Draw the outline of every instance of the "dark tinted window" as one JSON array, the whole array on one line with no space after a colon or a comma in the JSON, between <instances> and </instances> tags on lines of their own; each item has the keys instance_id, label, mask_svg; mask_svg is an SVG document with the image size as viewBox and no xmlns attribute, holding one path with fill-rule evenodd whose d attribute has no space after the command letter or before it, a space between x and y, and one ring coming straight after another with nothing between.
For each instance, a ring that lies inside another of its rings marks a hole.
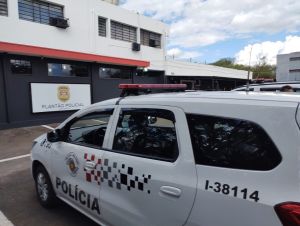
<instances>
[{"instance_id":1,"label":"dark tinted window","mask_svg":"<svg viewBox=\"0 0 300 226\"><path fill-rule=\"evenodd\" d=\"M82 77L88 77L88 69L86 65L63 64L55 63L49 63L48 66L48 74L49 76L66 77L75 77L73 76Z\"/></svg>"},{"instance_id":2,"label":"dark tinted window","mask_svg":"<svg viewBox=\"0 0 300 226\"><path fill-rule=\"evenodd\" d=\"M260 88L260 91L264 91L269 92L267 91L273 92L280 91L281 87L273 87L271 88Z\"/></svg>"},{"instance_id":3,"label":"dark tinted window","mask_svg":"<svg viewBox=\"0 0 300 226\"><path fill-rule=\"evenodd\" d=\"M114 39L131 42L136 42L137 40L137 29L134 27L120 23L113 21L111 21L111 38Z\"/></svg>"},{"instance_id":4,"label":"dark tinted window","mask_svg":"<svg viewBox=\"0 0 300 226\"><path fill-rule=\"evenodd\" d=\"M246 88L241 89L235 90L236 91L246 91ZM254 91L254 88L249 88L249 91Z\"/></svg>"},{"instance_id":5,"label":"dark tinted window","mask_svg":"<svg viewBox=\"0 0 300 226\"><path fill-rule=\"evenodd\" d=\"M0 15L5 16L9 15L8 14L7 1L8 0L0 0Z\"/></svg>"},{"instance_id":6,"label":"dark tinted window","mask_svg":"<svg viewBox=\"0 0 300 226\"><path fill-rule=\"evenodd\" d=\"M32 74L32 69L31 62L26 60L12 59L10 61L11 71L12 73L17 74L25 74L29 75Z\"/></svg>"},{"instance_id":7,"label":"dark tinted window","mask_svg":"<svg viewBox=\"0 0 300 226\"><path fill-rule=\"evenodd\" d=\"M100 67L99 70L99 77L102 79L131 79L133 75L134 70L130 68L122 68L104 67Z\"/></svg>"},{"instance_id":8,"label":"dark tinted window","mask_svg":"<svg viewBox=\"0 0 300 226\"><path fill-rule=\"evenodd\" d=\"M36 0L18 0L19 14L19 18L25 20L31 21L44 24L50 24L50 18L64 18L63 11L63 6L57 5L52 3Z\"/></svg>"},{"instance_id":9,"label":"dark tinted window","mask_svg":"<svg viewBox=\"0 0 300 226\"><path fill-rule=\"evenodd\" d=\"M144 45L157 48L161 48L161 34L156 33L149 31L141 29L141 44Z\"/></svg>"},{"instance_id":10,"label":"dark tinted window","mask_svg":"<svg viewBox=\"0 0 300 226\"><path fill-rule=\"evenodd\" d=\"M114 111L110 109L105 111L91 114L85 116L79 119L69 126L69 134L67 142L75 143L75 144L92 146L97 147L102 147L106 130L109 122L109 120L113 112Z\"/></svg>"},{"instance_id":11,"label":"dark tinted window","mask_svg":"<svg viewBox=\"0 0 300 226\"><path fill-rule=\"evenodd\" d=\"M256 170L270 170L277 166L281 161L281 155L270 138L261 127L251 122L243 120L217 117L196 115L188 114L187 116L196 164L230 168Z\"/></svg>"},{"instance_id":12,"label":"dark tinted window","mask_svg":"<svg viewBox=\"0 0 300 226\"><path fill-rule=\"evenodd\" d=\"M178 153L178 148L176 136L174 115L171 111L158 109L124 109L120 115L120 116L115 134L113 149L121 152L149 158L159 159L167 161L172 161L176 160Z\"/></svg>"},{"instance_id":13,"label":"dark tinted window","mask_svg":"<svg viewBox=\"0 0 300 226\"><path fill-rule=\"evenodd\" d=\"M98 32L99 36L107 37L106 36L106 19L101 17L98 17Z\"/></svg>"},{"instance_id":14,"label":"dark tinted window","mask_svg":"<svg viewBox=\"0 0 300 226\"><path fill-rule=\"evenodd\" d=\"M290 61L300 61L300 57L292 57L291 59L290 57Z\"/></svg>"}]
</instances>

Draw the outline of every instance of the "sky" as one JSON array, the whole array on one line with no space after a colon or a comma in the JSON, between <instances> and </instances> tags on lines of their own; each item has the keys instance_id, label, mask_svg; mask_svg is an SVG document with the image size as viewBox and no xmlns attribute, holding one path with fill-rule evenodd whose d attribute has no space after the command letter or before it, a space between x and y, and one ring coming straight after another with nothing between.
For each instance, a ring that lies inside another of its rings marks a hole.
<instances>
[{"instance_id":1,"label":"sky","mask_svg":"<svg viewBox=\"0 0 300 226\"><path fill-rule=\"evenodd\" d=\"M281 54L300 51L300 0L121 0L121 7L141 13L154 19L159 20L170 25L170 31L168 39L167 50L168 56L184 60L191 59L192 62L207 63L211 63L223 58L234 58L236 63L248 65L250 59L251 65L260 64L263 57L268 64L276 64L276 58L277 54Z\"/></svg>"}]
</instances>

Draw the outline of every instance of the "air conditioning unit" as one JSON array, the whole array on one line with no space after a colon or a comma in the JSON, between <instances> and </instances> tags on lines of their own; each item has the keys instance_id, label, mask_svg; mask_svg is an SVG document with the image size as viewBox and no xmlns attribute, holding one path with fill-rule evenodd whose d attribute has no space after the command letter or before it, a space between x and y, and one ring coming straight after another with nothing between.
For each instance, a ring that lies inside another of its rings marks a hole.
<instances>
[{"instance_id":1,"label":"air conditioning unit","mask_svg":"<svg viewBox=\"0 0 300 226\"><path fill-rule=\"evenodd\" d=\"M159 42L157 41L159 40L149 39L149 46L152 47L156 47L160 46Z\"/></svg>"},{"instance_id":2,"label":"air conditioning unit","mask_svg":"<svg viewBox=\"0 0 300 226\"><path fill-rule=\"evenodd\" d=\"M132 44L132 51L140 51L140 44L135 42L133 43Z\"/></svg>"},{"instance_id":3,"label":"air conditioning unit","mask_svg":"<svg viewBox=\"0 0 300 226\"><path fill-rule=\"evenodd\" d=\"M53 26L60 28L65 29L69 27L68 20L69 19L64 18L60 18L50 17L50 25Z\"/></svg>"}]
</instances>

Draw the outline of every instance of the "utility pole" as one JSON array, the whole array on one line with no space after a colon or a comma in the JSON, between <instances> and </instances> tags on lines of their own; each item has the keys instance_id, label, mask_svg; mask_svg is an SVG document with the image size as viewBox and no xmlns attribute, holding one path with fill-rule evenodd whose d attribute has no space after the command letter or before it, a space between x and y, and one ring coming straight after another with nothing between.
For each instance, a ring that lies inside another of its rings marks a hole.
<instances>
[{"instance_id":1,"label":"utility pole","mask_svg":"<svg viewBox=\"0 0 300 226\"><path fill-rule=\"evenodd\" d=\"M251 45L250 55L249 60L249 65L248 70L247 81L246 92L249 92L250 90L249 85L250 87L250 74L251 60L252 53L253 45Z\"/></svg>"}]
</instances>

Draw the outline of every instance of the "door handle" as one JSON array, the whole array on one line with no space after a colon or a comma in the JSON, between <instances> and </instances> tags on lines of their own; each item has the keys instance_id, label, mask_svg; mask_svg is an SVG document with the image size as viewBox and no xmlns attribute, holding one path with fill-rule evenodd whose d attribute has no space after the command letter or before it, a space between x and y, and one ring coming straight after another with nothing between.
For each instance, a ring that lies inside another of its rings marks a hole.
<instances>
[{"instance_id":1,"label":"door handle","mask_svg":"<svg viewBox=\"0 0 300 226\"><path fill-rule=\"evenodd\" d=\"M161 192L169 196L178 197L176 198L180 197L182 192L181 189L169 186L162 186L160 189Z\"/></svg>"},{"instance_id":2,"label":"door handle","mask_svg":"<svg viewBox=\"0 0 300 226\"><path fill-rule=\"evenodd\" d=\"M85 165L84 169L87 170L94 170L96 167L96 163L91 161L87 161L85 164Z\"/></svg>"}]
</instances>

